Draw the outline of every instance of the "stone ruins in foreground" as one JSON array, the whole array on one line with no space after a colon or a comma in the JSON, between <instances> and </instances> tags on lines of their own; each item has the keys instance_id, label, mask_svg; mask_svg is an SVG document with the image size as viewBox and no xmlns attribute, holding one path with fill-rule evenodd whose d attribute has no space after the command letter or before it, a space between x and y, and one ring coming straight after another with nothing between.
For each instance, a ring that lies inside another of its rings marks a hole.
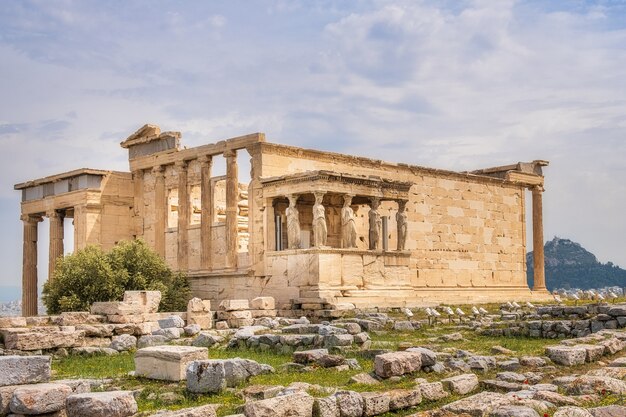
<instances>
[{"instance_id":1,"label":"stone ruins in foreground","mask_svg":"<svg viewBox=\"0 0 626 417\"><path fill-rule=\"evenodd\" d=\"M108 251L117 241L142 238L174 268L188 273L194 296L213 301L271 296L279 303L291 303L302 309L351 303L356 306L414 306L438 303L461 303L512 300L547 300L543 261L542 198L545 160L466 172L454 172L268 143L261 132L188 149L180 147L180 132L161 132L160 127L147 124L120 144L129 151L130 172L80 169L14 185L22 193L21 216L24 226L23 275L23 315L37 315L37 227L44 217L48 217L50 226L49 277L63 251L64 218L73 218L75 250L93 243ZM534 259L534 286L530 290L526 283L526 260L525 197L527 188L532 192ZM250 183L244 184L239 181L238 156L247 153L250 158ZM220 167L225 158L225 176L211 172Z\"/></svg>"}]
</instances>

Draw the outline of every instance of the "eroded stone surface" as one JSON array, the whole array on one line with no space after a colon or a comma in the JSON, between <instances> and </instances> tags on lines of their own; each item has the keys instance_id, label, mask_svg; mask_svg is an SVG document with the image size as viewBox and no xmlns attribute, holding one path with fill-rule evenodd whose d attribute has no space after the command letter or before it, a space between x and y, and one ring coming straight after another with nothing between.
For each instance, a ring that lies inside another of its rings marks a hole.
<instances>
[{"instance_id":1,"label":"eroded stone surface","mask_svg":"<svg viewBox=\"0 0 626 417\"><path fill-rule=\"evenodd\" d=\"M593 415L588 411L582 408L573 406L560 407L554 414L553 417L593 417Z\"/></svg>"},{"instance_id":2,"label":"eroded stone surface","mask_svg":"<svg viewBox=\"0 0 626 417\"><path fill-rule=\"evenodd\" d=\"M363 399L359 393L351 391L341 391L334 394L340 413L341 417L359 417L363 415L364 405Z\"/></svg>"},{"instance_id":3,"label":"eroded stone surface","mask_svg":"<svg viewBox=\"0 0 626 417\"><path fill-rule=\"evenodd\" d=\"M16 385L46 382L49 381L51 372L51 358L48 356L0 356L0 386Z\"/></svg>"},{"instance_id":4,"label":"eroded stone surface","mask_svg":"<svg viewBox=\"0 0 626 417\"><path fill-rule=\"evenodd\" d=\"M540 417L539 413L532 408L524 406L510 405L505 406L497 407L488 415L491 417Z\"/></svg>"},{"instance_id":5,"label":"eroded stone surface","mask_svg":"<svg viewBox=\"0 0 626 417\"><path fill-rule=\"evenodd\" d=\"M187 368L186 372L187 386L188 390L195 393L216 393L227 387L234 387L246 381L252 376L273 372L273 368L269 365L261 364L248 359L233 358L235 359L217 360L199 360L191 362Z\"/></svg>"},{"instance_id":6,"label":"eroded stone surface","mask_svg":"<svg viewBox=\"0 0 626 417\"><path fill-rule=\"evenodd\" d=\"M110 391L106 392L100 392L68 395L66 402L66 406L68 417L125 417L130 416L136 413L138 408L136 401L131 391Z\"/></svg>"},{"instance_id":7,"label":"eroded stone surface","mask_svg":"<svg viewBox=\"0 0 626 417\"><path fill-rule=\"evenodd\" d=\"M16 414L27 414L29 415L50 413L58 411L65 407L66 398L73 393L72 389L68 385L55 383L44 383L40 384L24 385L14 390L10 405L10 411Z\"/></svg>"},{"instance_id":8,"label":"eroded stone surface","mask_svg":"<svg viewBox=\"0 0 626 417\"><path fill-rule=\"evenodd\" d=\"M188 408L174 411L168 411L158 412L153 415L155 417L217 417L216 409L218 408L216 405L210 404L197 407Z\"/></svg>"},{"instance_id":9,"label":"eroded stone surface","mask_svg":"<svg viewBox=\"0 0 626 417\"><path fill-rule=\"evenodd\" d=\"M477 417L481 417L486 415L493 410L499 407L510 404L511 400L502 394L490 392L482 392L466 398L453 402L442 407L441 409L459 414L464 413Z\"/></svg>"},{"instance_id":10,"label":"eroded stone surface","mask_svg":"<svg viewBox=\"0 0 626 417\"><path fill-rule=\"evenodd\" d=\"M286 395L263 400L245 403L244 412L246 417L312 417L314 398L304 392L298 392Z\"/></svg>"},{"instance_id":11,"label":"eroded stone surface","mask_svg":"<svg viewBox=\"0 0 626 417\"><path fill-rule=\"evenodd\" d=\"M546 348L546 355L555 363L562 365L569 366L580 365L584 364L586 359L587 355L585 348L579 348L567 346L550 346Z\"/></svg>"},{"instance_id":12,"label":"eroded stone surface","mask_svg":"<svg viewBox=\"0 0 626 417\"><path fill-rule=\"evenodd\" d=\"M374 365L376 374L382 378L388 378L394 376L399 376L420 370L422 363L422 352L392 352L387 354L377 355L374 359Z\"/></svg>"},{"instance_id":13,"label":"eroded stone surface","mask_svg":"<svg viewBox=\"0 0 626 417\"><path fill-rule=\"evenodd\" d=\"M206 348L186 346L155 346L146 348L140 349L135 353L135 371L137 376L142 376L147 378L165 380L176 381L185 380L187 365L194 361L208 358L208 351Z\"/></svg>"},{"instance_id":14,"label":"eroded stone surface","mask_svg":"<svg viewBox=\"0 0 626 417\"><path fill-rule=\"evenodd\" d=\"M444 379L441 381L443 385L446 390L455 394L464 395L469 393L477 389L479 384L478 377L474 374L464 374Z\"/></svg>"}]
</instances>

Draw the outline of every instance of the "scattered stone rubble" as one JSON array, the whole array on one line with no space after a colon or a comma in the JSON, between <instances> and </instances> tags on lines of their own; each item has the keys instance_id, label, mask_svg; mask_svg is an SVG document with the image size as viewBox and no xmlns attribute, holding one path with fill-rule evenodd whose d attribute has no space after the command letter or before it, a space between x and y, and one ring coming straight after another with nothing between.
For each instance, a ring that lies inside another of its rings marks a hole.
<instances>
[{"instance_id":1,"label":"scattered stone rubble","mask_svg":"<svg viewBox=\"0 0 626 417\"><path fill-rule=\"evenodd\" d=\"M5 356L0 356L0 416L45 415L49 417L74 416L131 416L138 411L133 391L90 392L97 382L86 380L51 381L50 356L37 353L59 355L63 349L75 354L117 354L128 351L134 352L135 376L166 381L181 381L190 393L211 394L233 389L246 399L237 417L318 417L375 416L424 404L432 410L418 413L413 417L480 416L485 417L588 416L598 417L626 416L626 406L584 407L591 402L598 403L604 395L626 395L626 357L619 357L626 349L626 333L608 327L567 338L572 332L556 332L561 340L546 348L544 357L518 356L514 351L498 346L492 347L492 357L456 348L442 347L437 343L463 340L462 333L451 333L435 339L432 345L418 346L402 343L399 350L372 349L369 333L388 330L411 331L427 324L417 320L393 320L383 313L370 313L315 323L306 318L280 317L270 296L252 300L225 300L214 313L209 304L197 298L190 301L186 313L157 313L160 296L149 292L132 292L118 303L96 303L89 313L66 313L59 316L40 318L0 318ZM373 388L363 391L336 390L304 383L294 383L288 386L248 386L251 377L276 371L269 365L242 358L211 359L210 348L227 349L248 349L292 355L292 362L282 365L287 369L313 373L322 368L342 371L361 368L357 360L344 355L355 352L373 360L373 366L352 377L350 382ZM555 329L553 322L595 321L602 314L613 317L619 328L623 305L537 308L537 312L501 319L509 325L523 327L539 318L545 323L549 314L551 323L545 329ZM189 409L155 414L164 417L217 416L218 403ZM494 316L461 324L458 328L475 329L480 333L497 329ZM380 390L384 381L402 381L415 378L411 388ZM553 338L553 333L542 331L540 337ZM569 368L590 365L584 372ZM567 375L553 377L557 370Z\"/></svg>"},{"instance_id":2,"label":"scattered stone rubble","mask_svg":"<svg viewBox=\"0 0 626 417\"><path fill-rule=\"evenodd\" d=\"M47 356L0 356L0 416L8 416L38 415L50 417L121 417L130 416L137 412L137 404L132 392L124 391L91 393L91 382L86 380L78 380L50 381L51 369L51 358Z\"/></svg>"},{"instance_id":3,"label":"scattered stone rubble","mask_svg":"<svg viewBox=\"0 0 626 417\"><path fill-rule=\"evenodd\" d=\"M626 304L590 304L577 306L562 306L558 305L542 306L531 312L503 312L502 316L504 320L495 322L481 330L482 334L492 336L520 336L542 338L565 338L584 337L605 330L613 330L626 327Z\"/></svg>"}]
</instances>

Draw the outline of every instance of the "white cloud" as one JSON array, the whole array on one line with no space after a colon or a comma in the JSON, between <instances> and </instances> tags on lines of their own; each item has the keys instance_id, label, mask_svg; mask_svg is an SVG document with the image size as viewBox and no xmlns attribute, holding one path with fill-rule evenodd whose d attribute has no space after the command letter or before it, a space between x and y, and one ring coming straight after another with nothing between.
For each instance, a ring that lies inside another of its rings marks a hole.
<instances>
[{"instance_id":1,"label":"white cloud","mask_svg":"<svg viewBox=\"0 0 626 417\"><path fill-rule=\"evenodd\" d=\"M150 2L130 1L122 6L98 2L8 2L0 19L0 89L6 99L0 104L0 198L13 199L17 213L17 194L11 190L13 183L85 165L102 168L126 169L126 154L117 143L145 122L156 123L168 130L183 130L183 143L189 146L255 131L266 131L269 140L454 170L465 170L524 160L547 159L546 234L575 238L603 259L626 266L623 244L626 222L620 212L626 204L625 166L626 86L622 79L626 65L626 10L617 3L577 4L547 2L475 1L460 2L416 1L374 1L354 3L321 0L235 4ZM5 259L15 270L1 281L15 282L20 266L11 259ZM4 222L16 222L16 214Z\"/></svg>"}]
</instances>

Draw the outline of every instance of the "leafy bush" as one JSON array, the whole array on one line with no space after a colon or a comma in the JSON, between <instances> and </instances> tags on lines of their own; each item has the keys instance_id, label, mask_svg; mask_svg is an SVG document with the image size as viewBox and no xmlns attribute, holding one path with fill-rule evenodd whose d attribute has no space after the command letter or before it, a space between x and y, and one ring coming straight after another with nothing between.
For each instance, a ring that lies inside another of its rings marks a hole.
<instances>
[{"instance_id":1,"label":"leafy bush","mask_svg":"<svg viewBox=\"0 0 626 417\"><path fill-rule=\"evenodd\" d=\"M160 290L162 295L160 311L184 311L190 295L190 289L185 275L173 272L160 257L141 240L121 241L110 252L106 253L96 246L89 246L59 260L52 279L44 284L43 293L43 300L49 314L56 314L66 311L87 311L92 303L100 301L116 301L122 299L126 290Z\"/></svg>"}]
</instances>

